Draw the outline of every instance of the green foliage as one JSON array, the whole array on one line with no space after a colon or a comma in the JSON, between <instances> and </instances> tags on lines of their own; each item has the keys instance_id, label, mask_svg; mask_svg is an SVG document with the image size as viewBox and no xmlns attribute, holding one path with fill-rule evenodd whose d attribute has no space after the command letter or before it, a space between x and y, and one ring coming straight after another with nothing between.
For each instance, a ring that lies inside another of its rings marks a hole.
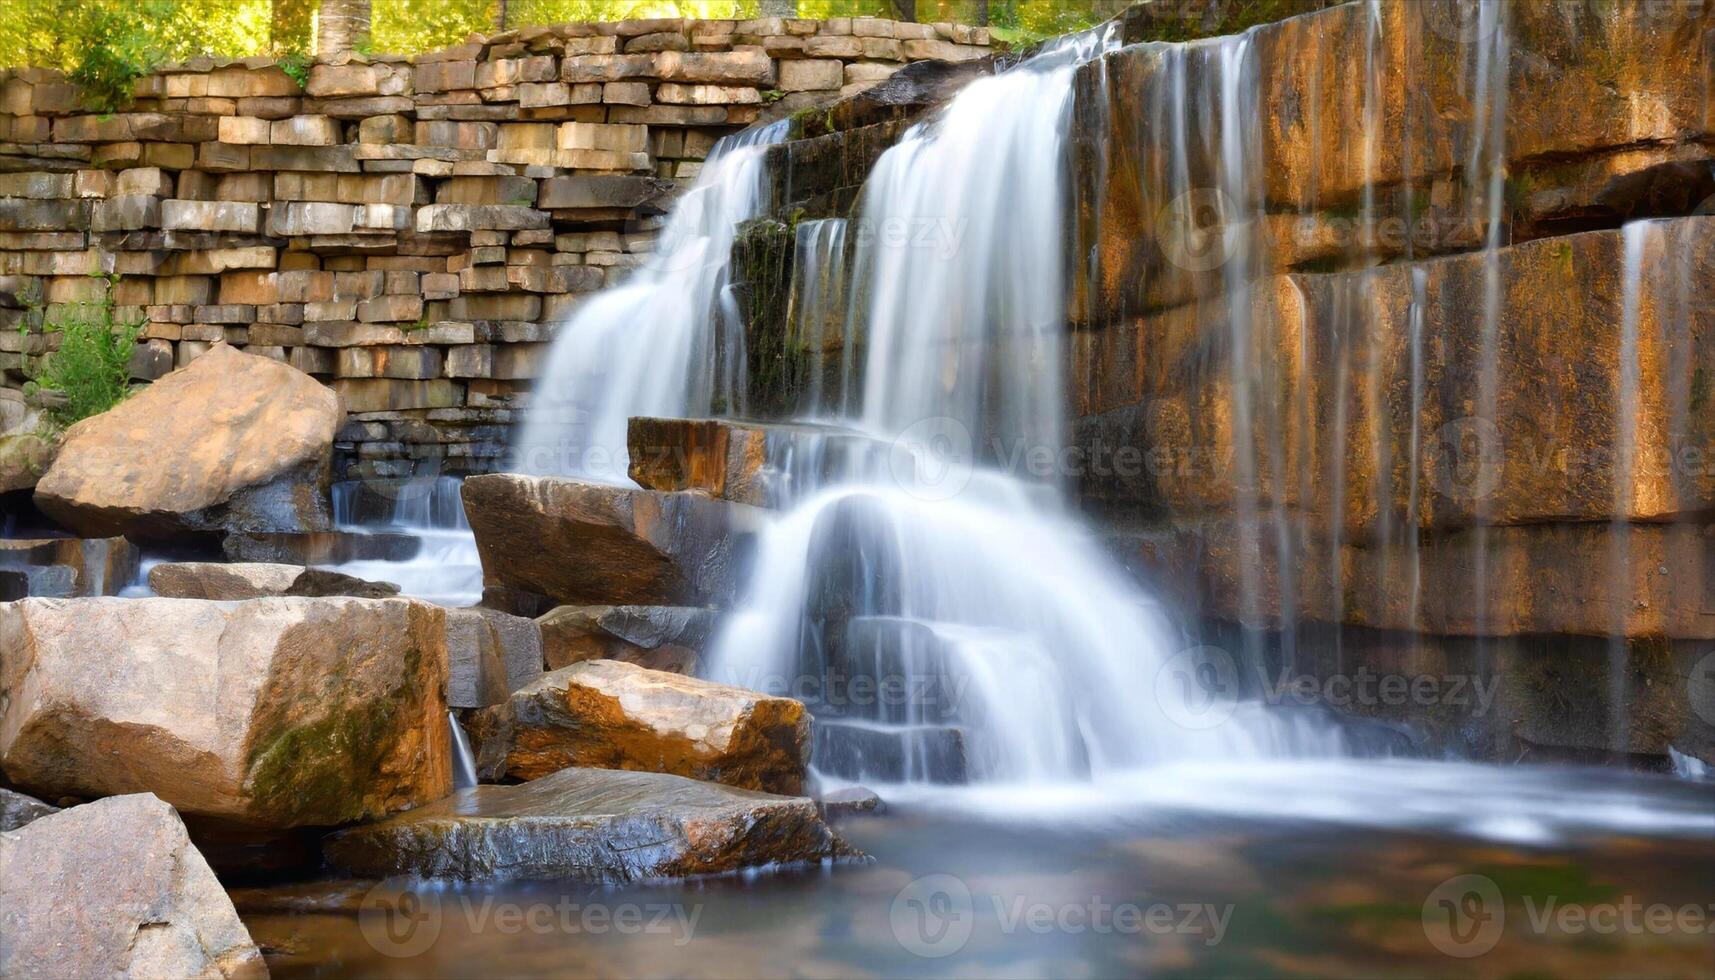
<instances>
[{"instance_id":1,"label":"green foliage","mask_svg":"<svg viewBox=\"0 0 1715 980\"><path fill-rule=\"evenodd\" d=\"M0 19L0 65L61 68L81 86L90 107L111 111L129 102L132 81L157 66L202 55L248 56L271 50L271 0L7 0L4 17Z\"/></svg>"},{"instance_id":2,"label":"green foliage","mask_svg":"<svg viewBox=\"0 0 1715 980\"><path fill-rule=\"evenodd\" d=\"M277 62L279 68L302 89L307 85L312 59L308 54L294 52L280 57Z\"/></svg>"},{"instance_id":3,"label":"green foliage","mask_svg":"<svg viewBox=\"0 0 1715 980\"><path fill-rule=\"evenodd\" d=\"M132 80L154 67L205 55L225 57L300 54L313 50L316 0L5 0L5 16L0 18L0 66L38 65L72 72L98 108L113 109L127 101ZM462 43L472 34L494 33L499 0L372 0L371 51L411 54ZM985 8L997 37L1019 44L1091 26L1124 10L1125 0L916 0L917 20L976 23ZM727 19L757 17L760 0L507 0L507 26L513 28L554 23L649 18ZM797 0L797 15L813 19L861 16L897 17L891 0ZM1307 0L1252 0L1260 9Z\"/></svg>"},{"instance_id":4,"label":"green foliage","mask_svg":"<svg viewBox=\"0 0 1715 980\"><path fill-rule=\"evenodd\" d=\"M30 382L37 388L62 393L66 404L49 409L50 420L62 427L113 408L129 394L129 365L143 320L123 321L117 319L112 295L117 276L96 275L104 284L99 301L73 304L54 310L51 320L39 303L33 303L24 330L32 320L40 320L43 333L61 333L59 350L44 356Z\"/></svg>"}]
</instances>

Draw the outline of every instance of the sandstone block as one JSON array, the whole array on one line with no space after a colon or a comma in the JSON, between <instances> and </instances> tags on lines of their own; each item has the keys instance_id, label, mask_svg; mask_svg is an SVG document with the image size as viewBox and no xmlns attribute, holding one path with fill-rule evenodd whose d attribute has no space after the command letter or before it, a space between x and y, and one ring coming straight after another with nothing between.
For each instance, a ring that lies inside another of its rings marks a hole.
<instances>
[{"instance_id":1,"label":"sandstone block","mask_svg":"<svg viewBox=\"0 0 1715 980\"><path fill-rule=\"evenodd\" d=\"M325 826L378 816L442 797L451 789L443 688L446 668L444 612L416 601L342 598L268 598L232 603L156 598L30 600L0 607L0 634L19 655L0 667L0 763L13 781L48 795L100 796L149 790L185 812L263 828Z\"/></svg>"},{"instance_id":2,"label":"sandstone block","mask_svg":"<svg viewBox=\"0 0 1715 980\"><path fill-rule=\"evenodd\" d=\"M0 835L0 919L6 922L6 942L0 945L0 972L8 976L162 976L254 978L267 977L266 964L213 871L192 843L178 813L154 794L142 793L105 799L45 815L16 830Z\"/></svg>"}]
</instances>

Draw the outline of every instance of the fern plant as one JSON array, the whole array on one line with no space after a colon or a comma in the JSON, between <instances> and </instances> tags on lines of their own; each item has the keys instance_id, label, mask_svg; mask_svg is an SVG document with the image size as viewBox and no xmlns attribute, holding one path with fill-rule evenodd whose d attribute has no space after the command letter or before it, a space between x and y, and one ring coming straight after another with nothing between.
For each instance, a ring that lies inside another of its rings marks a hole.
<instances>
[{"instance_id":1,"label":"fern plant","mask_svg":"<svg viewBox=\"0 0 1715 980\"><path fill-rule=\"evenodd\" d=\"M130 363L144 320L120 320L116 314L112 293L118 276L96 274L106 283L98 301L70 304L55 310L51 320L41 306L33 306L25 322L38 321L44 334L61 333L59 349L41 358L30 381L34 389L60 393L63 403L46 407L51 422L63 426L112 409L129 394Z\"/></svg>"}]
</instances>

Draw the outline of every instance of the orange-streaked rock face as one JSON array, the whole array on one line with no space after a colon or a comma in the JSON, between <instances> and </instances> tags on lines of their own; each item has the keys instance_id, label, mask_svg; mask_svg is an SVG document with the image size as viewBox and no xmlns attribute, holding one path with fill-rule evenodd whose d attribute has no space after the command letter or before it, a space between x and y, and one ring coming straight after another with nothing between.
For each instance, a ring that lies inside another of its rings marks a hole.
<instances>
[{"instance_id":1,"label":"orange-streaked rock face","mask_svg":"<svg viewBox=\"0 0 1715 980\"><path fill-rule=\"evenodd\" d=\"M672 773L752 789L791 794L801 793L810 747L810 720L801 702L611 660L591 660L553 671L515 693L508 704L481 727L484 735L499 736L505 755L504 774L512 778L533 779L572 765ZM485 761L493 750L484 745Z\"/></svg>"},{"instance_id":2,"label":"orange-streaked rock face","mask_svg":"<svg viewBox=\"0 0 1715 980\"><path fill-rule=\"evenodd\" d=\"M344 418L338 395L290 366L219 344L204 356L142 390L112 410L70 427L58 457L36 487L35 501L45 513L87 535L124 534L155 538L190 532L326 530L331 520L325 495L332 440Z\"/></svg>"},{"instance_id":3,"label":"orange-streaked rock face","mask_svg":"<svg viewBox=\"0 0 1715 980\"><path fill-rule=\"evenodd\" d=\"M1069 357L1079 444L1129 455L1082 479L1086 497L1120 509L1185 518L1226 515L1248 500L1264 515L1359 541L1490 524L1688 519L1715 509L1715 411L1710 410L1715 347L1715 216L1654 222L1635 230L1637 279L1627 286L1626 232L1606 231L1542 240L1499 250L1339 274L1282 276L1260 283L1240 327L1246 339L1249 444L1237 441L1230 312L1217 300L1188 305L1074 336ZM1488 277L1497 281L1493 340L1485 340Z\"/></svg>"}]
</instances>

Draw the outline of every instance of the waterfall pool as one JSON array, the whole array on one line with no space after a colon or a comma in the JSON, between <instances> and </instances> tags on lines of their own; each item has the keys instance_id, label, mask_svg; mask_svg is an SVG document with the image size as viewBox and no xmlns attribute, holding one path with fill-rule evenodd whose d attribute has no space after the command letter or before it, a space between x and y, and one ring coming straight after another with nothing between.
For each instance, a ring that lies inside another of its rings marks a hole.
<instances>
[{"instance_id":1,"label":"waterfall pool","mask_svg":"<svg viewBox=\"0 0 1715 980\"><path fill-rule=\"evenodd\" d=\"M606 887L564 882L473 884L332 881L236 891L235 899L274 976L1057 976L1708 976L1715 963L1715 811L1709 785L1602 769L1474 766L1454 763L1275 763L1262 766L1167 767L1139 774L1130 784L890 795L886 813L845 817L839 831L873 861L667 883Z\"/></svg>"}]
</instances>

